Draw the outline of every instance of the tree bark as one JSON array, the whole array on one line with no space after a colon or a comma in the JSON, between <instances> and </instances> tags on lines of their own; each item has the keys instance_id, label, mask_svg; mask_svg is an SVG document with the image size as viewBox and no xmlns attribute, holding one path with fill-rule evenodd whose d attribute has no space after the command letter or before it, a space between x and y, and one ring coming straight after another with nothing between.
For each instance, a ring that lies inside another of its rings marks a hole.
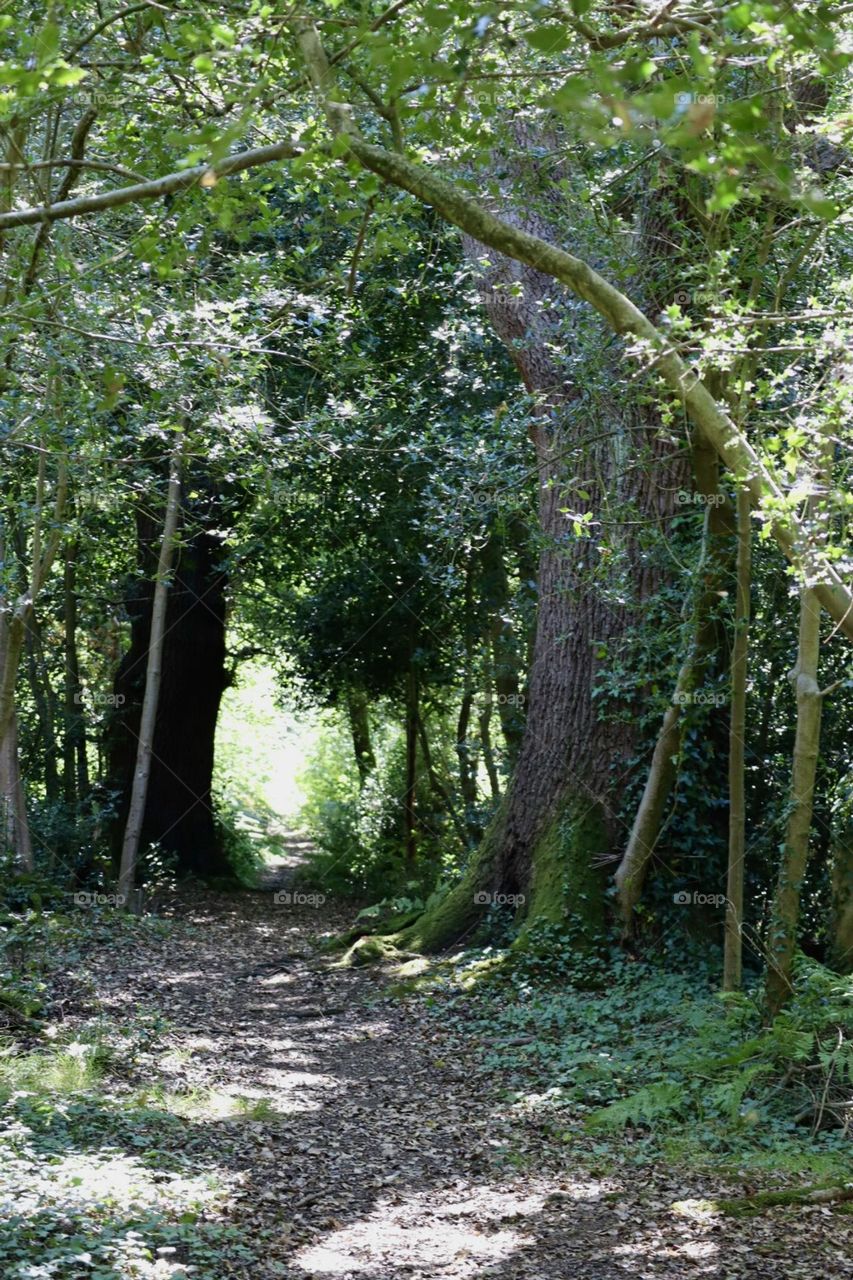
<instances>
[{"instance_id":1,"label":"tree bark","mask_svg":"<svg viewBox=\"0 0 853 1280\"><path fill-rule=\"evenodd\" d=\"M511 770L517 760L523 735L524 715L519 685L519 658L511 621L508 616L509 606L509 586L502 539L492 531L481 553L483 603L488 615L494 687L499 719L506 748L506 759Z\"/></svg>"},{"instance_id":2,"label":"tree bark","mask_svg":"<svg viewBox=\"0 0 853 1280\"><path fill-rule=\"evenodd\" d=\"M820 645L820 605L814 588L806 587L801 591L799 637L797 660L790 677L796 693L797 717L793 761L790 806L777 884L771 913L766 991L767 1012L774 1017L787 1001L792 989L792 972L800 910L800 894L807 863L820 735L822 697L818 684L818 665Z\"/></svg>"},{"instance_id":3,"label":"tree bark","mask_svg":"<svg viewBox=\"0 0 853 1280\"><path fill-rule=\"evenodd\" d=\"M346 696L347 712L355 759L359 774L360 783L362 787L377 765L371 738L367 696L363 689L349 689Z\"/></svg>"},{"instance_id":4,"label":"tree bark","mask_svg":"<svg viewBox=\"0 0 853 1280\"><path fill-rule=\"evenodd\" d=\"M665 712L655 745L642 797L635 816L627 844L615 876L618 906L624 933L629 934L634 925L634 914L659 837L666 804L677 777L684 713L693 692L702 682L713 657L722 647L717 612L722 590L728 576L730 523L729 500L721 501L717 460L701 441L695 441L693 451L693 465L696 493L705 503L704 525L686 656L679 670L671 701Z\"/></svg>"},{"instance_id":5,"label":"tree bark","mask_svg":"<svg viewBox=\"0 0 853 1280\"><path fill-rule=\"evenodd\" d=\"M746 837L745 749L751 577L751 512L748 494L742 489L738 491L738 541L736 585L736 625L731 662L731 701L729 745L729 837L723 977L723 991L739 991L742 981L742 934Z\"/></svg>"},{"instance_id":6,"label":"tree bark","mask_svg":"<svg viewBox=\"0 0 853 1280\"><path fill-rule=\"evenodd\" d=\"M63 784L66 804L72 812L88 793L89 784L85 716L83 710L77 646L77 615L76 566L78 547L76 541L69 541L66 545L64 565L63 613L64 619L64 702L65 720L63 746Z\"/></svg>"},{"instance_id":7,"label":"tree bark","mask_svg":"<svg viewBox=\"0 0 853 1280\"><path fill-rule=\"evenodd\" d=\"M462 238L470 260L479 267L486 313L509 352L537 409L530 432L537 465L541 549L537 579L538 609L526 718L516 766L505 795L463 882L406 933L409 944L433 950L459 937L479 918L483 890L523 895L528 925L539 919L573 924L579 940L591 940L603 929L605 880L602 866L618 836L623 778L634 749L632 716L600 716L594 690L602 658L612 658L630 625L635 605L655 592L661 579L626 530L617 535L636 595L629 605L613 602L594 524L586 524L615 497L636 511L639 519L665 524L675 510L676 492L687 484L688 469L676 448L642 420L634 407L605 402L607 432L560 354L566 347L565 322L578 326L576 342L596 343L594 333L584 328L551 276L496 252L467 236ZM534 231L537 240L563 238L548 219L560 217L563 197L522 202L527 188L542 189L534 142L515 129L513 157L502 164L505 218Z\"/></svg>"},{"instance_id":8,"label":"tree bark","mask_svg":"<svg viewBox=\"0 0 853 1280\"><path fill-rule=\"evenodd\" d=\"M146 673L136 764L123 843L117 890L120 904L128 903L134 885L150 775L161 679L169 579L174 557L180 503L183 432L176 439L172 457L163 533L156 577Z\"/></svg>"},{"instance_id":9,"label":"tree bark","mask_svg":"<svg viewBox=\"0 0 853 1280\"><path fill-rule=\"evenodd\" d=\"M407 675L405 707L405 745L406 751L404 813L404 846L407 866L410 872L414 872L417 862L417 754L419 713L417 675L412 664Z\"/></svg>"}]
</instances>

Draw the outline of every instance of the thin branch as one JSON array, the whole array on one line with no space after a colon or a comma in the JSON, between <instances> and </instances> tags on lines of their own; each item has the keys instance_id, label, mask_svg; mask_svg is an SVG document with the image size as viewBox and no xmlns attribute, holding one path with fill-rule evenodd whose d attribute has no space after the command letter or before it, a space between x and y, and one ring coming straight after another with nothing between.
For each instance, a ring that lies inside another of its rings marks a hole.
<instances>
[{"instance_id":1,"label":"thin branch","mask_svg":"<svg viewBox=\"0 0 853 1280\"><path fill-rule=\"evenodd\" d=\"M138 183L146 181L144 177L134 172L104 161L77 159L52 159L48 161L12 163L0 162L0 173L15 173L59 167L81 169L81 168L114 173Z\"/></svg>"},{"instance_id":2,"label":"thin branch","mask_svg":"<svg viewBox=\"0 0 853 1280\"><path fill-rule=\"evenodd\" d=\"M142 2L130 5L107 16L71 47L66 56L68 59L72 58L82 49L112 24L135 13L153 8L169 13L171 7L156 3L152 0L142 0Z\"/></svg>"},{"instance_id":3,"label":"thin branch","mask_svg":"<svg viewBox=\"0 0 853 1280\"><path fill-rule=\"evenodd\" d=\"M0 214L0 230L11 227L30 225L70 218L159 197L194 186L199 183L211 185L220 178L281 159L293 159L303 154L304 149L290 140L237 153L211 165L202 164L148 181L110 191L45 205Z\"/></svg>"}]
</instances>

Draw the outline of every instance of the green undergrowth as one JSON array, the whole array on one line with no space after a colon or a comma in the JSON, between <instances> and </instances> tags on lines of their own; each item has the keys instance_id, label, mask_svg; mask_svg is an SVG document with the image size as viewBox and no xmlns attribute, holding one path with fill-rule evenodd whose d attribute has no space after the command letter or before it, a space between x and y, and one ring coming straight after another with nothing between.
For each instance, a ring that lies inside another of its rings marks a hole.
<instances>
[{"instance_id":1,"label":"green undergrowth","mask_svg":"<svg viewBox=\"0 0 853 1280\"><path fill-rule=\"evenodd\" d=\"M174 923L91 908L76 912L7 914L3 924L4 989L16 1005L7 1004L0 1040L0 1274L4 1280L141 1280L169 1275L170 1280L214 1280L258 1266L237 1228L224 1223L226 1206L239 1177L239 1154L247 1124L270 1117L267 1100L187 1087L184 1061L169 1042L170 1026L163 1014L129 997L127 1012L118 1020L99 1007L98 994L86 970L86 953L92 945L130 948L176 928Z\"/></svg>"},{"instance_id":2,"label":"green undergrowth","mask_svg":"<svg viewBox=\"0 0 853 1280\"><path fill-rule=\"evenodd\" d=\"M527 954L509 951L469 953L397 986L399 995L417 994L448 1025L478 1042L482 1070L500 1077L505 1102L520 1116L532 1118L558 1143L602 1172L627 1160L643 1165L663 1160L722 1173L749 1170L816 1180L851 1177L853 1153L849 1128L853 1099L853 979L841 978L802 956L798 962L796 995L787 1010L768 1027L763 1018L759 990L723 997L718 992L718 972L692 963L689 972L670 972L617 951L573 959L552 950L550 968L544 946Z\"/></svg>"},{"instance_id":3,"label":"green undergrowth","mask_svg":"<svg viewBox=\"0 0 853 1280\"><path fill-rule=\"evenodd\" d=\"M88 948L98 945L108 945L119 949L137 938L162 936L169 928L168 923L153 916L135 917L109 906L103 907L96 902L75 903L73 893L64 893L49 905L36 898L37 906L30 905L31 897L15 909L0 910L0 1026L21 1033L38 1031L40 1024L49 1013L52 977L57 973L76 973Z\"/></svg>"},{"instance_id":4,"label":"green undergrowth","mask_svg":"<svg viewBox=\"0 0 853 1280\"><path fill-rule=\"evenodd\" d=\"M162 1058L164 1024L157 1014L139 1014L120 1028L95 1018L71 1031L48 1027L37 1045L24 1051L11 1039L0 1047L0 1272L5 1279L130 1280L167 1274L173 1280L215 1280L257 1260L241 1241L241 1233L221 1220L237 1173L229 1158L239 1147L243 1122L269 1117L263 1099L240 1098L205 1090L187 1091L165 1074L158 1080L156 1063Z\"/></svg>"}]
</instances>

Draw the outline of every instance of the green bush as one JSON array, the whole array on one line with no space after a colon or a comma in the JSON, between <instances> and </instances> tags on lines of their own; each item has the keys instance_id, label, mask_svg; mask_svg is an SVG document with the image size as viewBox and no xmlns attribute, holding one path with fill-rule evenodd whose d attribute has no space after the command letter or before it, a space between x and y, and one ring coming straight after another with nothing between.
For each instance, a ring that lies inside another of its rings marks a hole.
<instances>
[{"instance_id":1,"label":"green bush","mask_svg":"<svg viewBox=\"0 0 853 1280\"><path fill-rule=\"evenodd\" d=\"M361 788L350 742L345 730L329 723L300 780L307 799L300 816L316 847L303 873L304 882L334 895L371 901L388 900L396 895L424 900L443 873L447 857L459 852L446 815L437 808L425 777L420 776L416 802L418 817L417 866L413 869L406 861L404 838L405 759L403 737L395 725L380 726L376 736L377 767Z\"/></svg>"}]
</instances>

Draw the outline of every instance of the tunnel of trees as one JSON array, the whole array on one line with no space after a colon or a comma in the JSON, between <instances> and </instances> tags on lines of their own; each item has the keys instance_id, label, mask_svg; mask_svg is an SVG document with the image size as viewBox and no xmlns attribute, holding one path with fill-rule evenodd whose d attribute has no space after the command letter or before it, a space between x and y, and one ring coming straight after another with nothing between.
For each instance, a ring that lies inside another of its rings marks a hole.
<instances>
[{"instance_id":1,"label":"tunnel of trees","mask_svg":"<svg viewBox=\"0 0 853 1280\"><path fill-rule=\"evenodd\" d=\"M853 1041L853 5L804 0L208 0L9 0L0 12L0 1275L11 1280L321 1280L475 1280L701 1276L708 1280L828 1280L849 1274Z\"/></svg>"},{"instance_id":2,"label":"tunnel of trees","mask_svg":"<svg viewBox=\"0 0 853 1280\"><path fill-rule=\"evenodd\" d=\"M784 1004L800 944L844 972L853 966L853 866L850 833L850 314L848 14L758 4L649 11L644 5L483 8L435 4L298 9L162 8L35 7L25 30L5 24L0 230L4 260L1 759L5 854L10 873L134 887L161 854L179 877L229 875L227 820L211 793L218 706L247 656L262 655L287 695L333 713L348 736L359 793L317 837L355 896L407 897L410 909L386 931L395 946L430 950L513 928L519 946L551 929L566 948L594 948L604 936L639 949L674 930L726 945L726 982L738 986L742 961L767 969L769 1002Z\"/></svg>"}]
</instances>

